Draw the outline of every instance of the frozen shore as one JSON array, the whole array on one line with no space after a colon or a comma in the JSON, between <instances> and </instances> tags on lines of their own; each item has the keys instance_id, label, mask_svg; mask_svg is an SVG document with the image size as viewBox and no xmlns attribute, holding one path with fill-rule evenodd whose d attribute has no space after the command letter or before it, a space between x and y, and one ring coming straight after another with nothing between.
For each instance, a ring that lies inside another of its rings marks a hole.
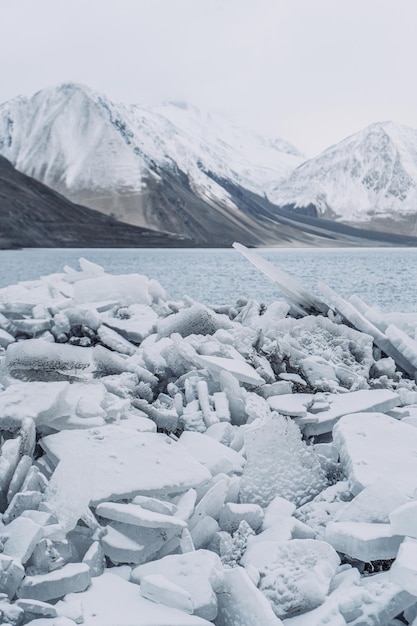
<instances>
[{"instance_id":1,"label":"frozen shore","mask_svg":"<svg viewBox=\"0 0 417 626\"><path fill-rule=\"evenodd\" d=\"M174 302L157 281L138 274L114 276L82 258L79 267L0 290L0 611L2 624L44 626L196 626L206 624L221 626L390 626L417 623L417 363L417 314L384 314L353 295L347 302L323 284L320 297L309 293L293 279L239 244L237 250L279 285L285 299L267 306L250 299L211 308L186 298Z\"/></svg>"}]
</instances>

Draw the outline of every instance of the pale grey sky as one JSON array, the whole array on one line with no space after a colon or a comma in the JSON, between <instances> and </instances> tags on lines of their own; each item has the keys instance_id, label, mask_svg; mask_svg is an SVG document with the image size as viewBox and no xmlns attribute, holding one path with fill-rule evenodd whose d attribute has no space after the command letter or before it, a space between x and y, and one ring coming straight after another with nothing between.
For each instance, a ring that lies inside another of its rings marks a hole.
<instances>
[{"instance_id":1,"label":"pale grey sky","mask_svg":"<svg viewBox=\"0 0 417 626\"><path fill-rule=\"evenodd\" d=\"M43 87L67 81L82 82L118 101L152 104L167 100L184 100L208 110L215 110L251 127L286 138L310 156L375 121L389 120L417 127L417 86L415 65L417 60L417 0L0 0L0 103L19 94L31 95Z\"/></svg>"}]
</instances>

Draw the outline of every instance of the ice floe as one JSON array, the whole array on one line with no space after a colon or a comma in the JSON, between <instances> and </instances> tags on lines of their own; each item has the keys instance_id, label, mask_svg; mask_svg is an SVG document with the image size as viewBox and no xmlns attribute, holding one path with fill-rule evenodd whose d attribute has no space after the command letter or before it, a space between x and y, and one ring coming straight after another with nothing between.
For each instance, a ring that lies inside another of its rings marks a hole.
<instances>
[{"instance_id":1,"label":"ice floe","mask_svg":"<svg viewBox=\"0 0 417 626\"><path fill-rule=\"evenodd\" d=\"M159 283L139 274L114 276L82 258L79 267L0 290L0 613L4 625L169 626L390 626L417 623L417 406L415 322L407 315L382 313L354 295L346 301L322 283L319 297L239 243L235 248L276 283L285 298L266 307L252 298L210 307L189 299L174 302Z\"/></svg>"}]
</instances>

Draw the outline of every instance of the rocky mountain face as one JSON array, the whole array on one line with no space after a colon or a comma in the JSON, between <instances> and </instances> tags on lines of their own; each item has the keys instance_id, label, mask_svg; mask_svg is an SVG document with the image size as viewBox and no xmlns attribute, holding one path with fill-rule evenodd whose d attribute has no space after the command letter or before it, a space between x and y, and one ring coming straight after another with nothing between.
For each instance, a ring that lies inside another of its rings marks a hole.
<instances>
[{"instance_id":1,"label":"rocky mountain face","mask_svg":"<svg viewBox=\"0 0 417 626\"><path fill-rule=\"evenodd\" d=\"M235 239L247 245L348 245L388 243L408 246L417 236L417 130L388 123L374 124L307 161L295 147L281 139L269 140L223 119L179 102L148 108L137 105L115 104L106 97L78 84L68 83L40 91L31 98L19 97L0 106L0 153L20 171L42 182L71 201L146 230L149 236L168 233L191 245L229 246Z\"/></svg>"},{"instance_id":2,"label":"rocky mountain face","mask_svg":"<svg viewBox=\"0 0 417 626\"><path fill-rule=\"evenodd\" d=\"M273 203L302 213L324 217L367 228L407 234L417 235L417 130L389 122L373 124L358 133L327 149L317 157L306 161L295 169L285 181L278 183L270 193L270 198Z\"/></svg>"},{"instance_id":3,"label":"rocky mountain face","mask_svg":"<svg viewBox=\"0 0 417 626\"><path fill-rule=\"evenodd\" d=\"M4 158L0 156L0 248L37 247L142 247L193 245L193 242L170 235L156 232L122 223L91 209L75 204L38 181L19 172Z\"/></svg>"},{"instance_id":4,"label":"rocky mountain face","mask_svg":"<svg viewBox=\"0 0 417 626\"><path fill-rule=\"evenodd\" d=\"M241 238L250 243L262 240L268 231L253 216L246 190L262 194L281 177L285 176L304 159L294 147L281 140L270 141L185 105L172 103L151 109L133 105L116 105L104 96L80 85L66 84L39 92L29 99L20 97L0 106L0 153L11 161L17 169L43 182L73 201L101 211L129 223L156 230L180 234L203 243ZM221 183L225 180L239 190L240 199L231 195Z\"/></svg>"}]
</instances>

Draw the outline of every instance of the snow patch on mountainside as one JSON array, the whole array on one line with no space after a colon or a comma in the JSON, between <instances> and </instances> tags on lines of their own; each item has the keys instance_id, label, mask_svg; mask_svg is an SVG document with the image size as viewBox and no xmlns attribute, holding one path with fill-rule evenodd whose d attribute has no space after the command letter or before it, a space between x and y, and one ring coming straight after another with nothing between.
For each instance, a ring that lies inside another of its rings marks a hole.
<instances>
[{"instance_id":1,"label":"snow patch on mountainside","mask_svg":"<svg viewBox=\"0 0 417 626\"><path fill-rule=\"evenodd\" d=\"M417 206L417 130L389 122L373 124L356 134L329 148L317 157L305 162L295 169L285 182L276 185L270 195L271 201L281 206L292 205L296 208L303 208L314 205L320 216L335 217L343 221L358 222L368 222L377 217L387 217L394 218L415 213Z\"/></svg>"},{"instance_id":2,"label":"snow patch on mountainside","mask_svg":"<svg viewBox=\"0 0 417 626\"><path fill-rule=\"evenodd\" d=\"M36 178L63 193L142 193L150 179L161 180L164 171L168 171L188 185L198 195L207 200L219 201L230 208L235 206L220 181L225 180L244 187L259 194L266 192L304 159L294 147L282 140L271 141L228 122L220 117L203 113L193 107L176 103L167 103L158 107L148 108L137 105L115 104L106 97L82 85L68 83L42 90L29 99L19 97L0 106L0 153L12 162L19 170Z\"/></svg>"}]
</instances>

